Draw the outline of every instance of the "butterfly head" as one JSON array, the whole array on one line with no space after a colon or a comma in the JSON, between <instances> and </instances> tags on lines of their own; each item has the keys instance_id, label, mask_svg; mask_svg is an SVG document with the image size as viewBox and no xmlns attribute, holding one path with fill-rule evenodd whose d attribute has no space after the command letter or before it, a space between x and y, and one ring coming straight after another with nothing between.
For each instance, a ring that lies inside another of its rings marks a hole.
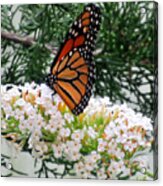
<instances>
[{"instance_id":1,"label":"butterfly head","mask_svg":"<svg viewBox=\"0 0 163 186\"><path fill-rule=\"evenodd\" d=\"M56 82L56 76L52 74L48 74L45 79L46 83L49 87L53 89L54 85Z\"/></svg>"}]
</instances>

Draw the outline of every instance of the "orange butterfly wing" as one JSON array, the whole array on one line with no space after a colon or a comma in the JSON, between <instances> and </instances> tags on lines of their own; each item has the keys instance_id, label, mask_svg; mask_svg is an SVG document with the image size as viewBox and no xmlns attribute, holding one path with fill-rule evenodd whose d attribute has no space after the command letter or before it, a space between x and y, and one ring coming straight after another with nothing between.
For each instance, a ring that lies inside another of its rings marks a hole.
<instances>
[{"instance_id":1,"label":"orange butterfly wing","mask_svg":"<svg viewBox=\"0 0 163 186\"><path fill-rule=\"evenodd\" d=\"M74 114L77 115L81 113L87 105L90 98L93 85L95 77L95 66L92 60L92 52L95 44L96 34L99 29L100 17L100 13L99 8L92 4L88 4L85 8L83 13L79 16L70 29L66 37L65 41L62 45L60 50L53 63L51 69L51 74L56 75L56 80L53 86L54 90L60 95L63 100Z\"/></svg>"}]
</instances>

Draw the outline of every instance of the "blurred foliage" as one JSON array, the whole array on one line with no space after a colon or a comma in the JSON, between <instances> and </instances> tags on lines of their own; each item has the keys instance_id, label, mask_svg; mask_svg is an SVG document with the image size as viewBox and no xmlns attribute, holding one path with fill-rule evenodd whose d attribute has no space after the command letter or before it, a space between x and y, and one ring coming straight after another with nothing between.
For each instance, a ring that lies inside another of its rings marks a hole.
<instances>
[{"instance_id":1,"label":"blurred foliage","mask_svg":"<svg viewBox=\"0 0 163 186\"><path fill-rule=\"evenodd\" d=\"M149 2L144 2L100 3L97 5L100 6L102 14L102 19L101 28L98 37L96 47L95 57L97 77L95 84L95 95L109 96L112 102L125 102L129 104L134 108L151 117L152 119L154 112L154 78L156 74L155 70L157 67L157 4L153 2ZM29 36L34 37L36 43L29 47L2 38L1 49L2 47L2 83L12 83L16 84L33 81L39 82L43 82L44 78L48 72L54 56L47 48L46 44L50 45L55 48L58 48L63 40L70 26L76 18L83 10L84 4L51 4L46 5L1 5L1 25L2 31L13 32L23 37Z\"/></svg>"}]
</instances>

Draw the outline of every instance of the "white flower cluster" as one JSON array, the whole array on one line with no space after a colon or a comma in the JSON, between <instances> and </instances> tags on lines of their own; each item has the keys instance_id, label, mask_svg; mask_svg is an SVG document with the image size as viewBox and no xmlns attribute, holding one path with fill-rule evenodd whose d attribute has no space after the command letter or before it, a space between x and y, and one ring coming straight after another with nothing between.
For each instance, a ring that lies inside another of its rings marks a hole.
<instances>
[{"instance_id":1,"label":"white flower cluster","mask_svg":"<svg viewBox=\"0 0 163 186\"><path fill-rule=\"evenodd\" d=\"M142 168L146 169L142 174L146 174L149 168L149 160L143 158L137 154L140 152L149 152L153 142L153 128L150 119L145 117L129 108L125 104L121 105L112 105L107 97L103 98L98 97L89 99L90 101L84 112L77 117L72 114L68 108L57 94L52 96L53 91L51 91L45 84L38 85L34 83L28 84L28 83L23 86L7 85L1 87L1 97L2 123L1 128L2 134L6 139L10 138L13 143L19 144L21 151L26 147L32 154L35 158L47 158L52 156L56 159L63 159L71 163L72 163L73 170L77 177L82 178L110 179L109 178L119 179L127 177L129 178L138 172L142 172Z\"/></svg>"}]
</instances>

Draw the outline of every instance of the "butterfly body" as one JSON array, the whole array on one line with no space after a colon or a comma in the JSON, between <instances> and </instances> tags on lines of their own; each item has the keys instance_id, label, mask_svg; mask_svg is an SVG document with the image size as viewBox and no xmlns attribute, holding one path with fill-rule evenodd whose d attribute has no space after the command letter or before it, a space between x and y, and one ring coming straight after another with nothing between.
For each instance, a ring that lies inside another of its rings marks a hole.
<instances>
[{"instance_id":1,"label":"butterfly body","mask_svg":"<svg viewBox=\"0 0 163 186\"><path fill-rule=\"evenodd\" d=\"M46 78L46 83L52 90L54 85L55 84L57 79L56 76L57 75L49 74L48 74Z\"/></svg>"},{"instance_id":2,"label":"butterfly body","mask_svg":"<svg viewBox=\"0 0 163 186\"><path fill-rule=\"evenodd\" d=\"M73 113L73 114L78 115L82 112L87 105L91 95L93 85L95 78L95 65L92 58L93 56L92 54L94 47L97 32L99 29L100 17L100 13L99 8L92 4L88 4L85 8L82 14L79 16L70 29L63 44L61 46L59 51L52 64L51 68L50 73L47 77L47 82L48 86L58 93L63 100L67 105Z\"/></svg>"}]
</instances>

